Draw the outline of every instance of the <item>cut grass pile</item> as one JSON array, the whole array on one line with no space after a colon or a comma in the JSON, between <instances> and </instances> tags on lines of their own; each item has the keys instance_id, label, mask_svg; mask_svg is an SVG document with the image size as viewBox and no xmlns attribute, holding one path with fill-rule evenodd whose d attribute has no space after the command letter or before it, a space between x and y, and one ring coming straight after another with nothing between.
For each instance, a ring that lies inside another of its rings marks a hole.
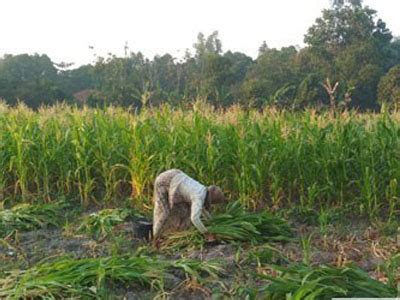
<instances>
[{"instance_id":1,"label":"cut grass pile","mask_svg":"<svg viewBox=\"0 0 400 300\"><path fill-rule=\"evenodd\" d=\"M56 299L67 297L75 297L92 298L105 297L106 288L115 285L133 286L137 285L154 288L156 290L164 290L164 282L173 272L180 271L188 278L201 280L205 276L217 276L223 272L218 263L187 260L168 261L144 256L133 256L129 257L119 256L114 257L88 258L76 260L69 258L60 258L54 261L40 263L25 271L17 270L9 272L8 276L0 280L0 298L13 299L29 298Z\"/></svg>"},{"instance_id":2,"label":"cut grass pile","mask_svg":"<svg viewBox=\"0 0 400 300\"><path fill-rule=\"evenodd\" d=\"M265 279L272 281L264 290L269 299L288 299L293 300L297 299L308 300L312 300L316 299L327 300L336 297L368 297L372 298L391 297L395 297L398 295L395 287L389 284L385 284L373 279L364 271L354 266L350 266L342 268L327 266L312 267L304 265L297 265L286 268L275 266L272 268L281 273L278 277L260 275Z\"/></svg>"},{"instance_id":3,"label":"cut grass pile","mask_svg":"<svg viewBox=\"0 0 400 300\"><path fill-rule=\"evenodd\" d=\"M125 209L104 209L97 212L91 214L85 217L81 223L78 228L78 232L86 232L92 234L96 238L103 238L109 235L113 231L114 226L122 223L129 217L133 215L132 211Z\"/></svg>"},{"instance_id":4,"label":"cut grass pile","mask_svg":"<svg viewBox=\"0 0 400 300\"><path fill-rule=\"evenodd\" d=\"M55 203L39 204L23 204L17 205L10 209L0 210L0 235L4 236L9 234L16 230L25 231L52 226L59 227L62 221L61 214L62 210L66 207L66 204L61 202L53 202Z\"/></svg>"},{"instance_id":5,"label":"cut grass pile","mask_svg":"<svg viewBox=\"0 0 400 300\"><path fill-rule=\"evenodd\" d=\"M291 229L287 222L282 219L272 215L266 211L256 212L248 212L238 200L227 205L225 212L214 216L205 223L210 233L214 234L218 240L232 242L247 242L255 244L270 241L289 241L293 239L293 234ZM195 229L193 229L172 234L167 237L163 242L161 248L164 250L175 250L194 247L201 248L205 242L203 235Z\"/></svg>"}]
</instances>

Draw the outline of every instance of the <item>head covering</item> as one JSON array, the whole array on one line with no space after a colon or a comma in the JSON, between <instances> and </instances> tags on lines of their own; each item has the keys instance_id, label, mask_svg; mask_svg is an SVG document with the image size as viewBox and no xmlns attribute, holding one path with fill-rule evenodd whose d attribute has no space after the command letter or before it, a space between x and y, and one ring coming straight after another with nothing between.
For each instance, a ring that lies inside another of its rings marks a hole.
<instances>
[{"instance_id":1,"label":"head covering","mask_svg":"<svg viewBox=\"0 0 400 300\"><path fill-rule=\"evenodd\" d=\"M212 185L207 188L207 196L209 204L215 204L224 203L225 201L225 197L220 187L213 185Z\"/></svg>"}]
</instances>

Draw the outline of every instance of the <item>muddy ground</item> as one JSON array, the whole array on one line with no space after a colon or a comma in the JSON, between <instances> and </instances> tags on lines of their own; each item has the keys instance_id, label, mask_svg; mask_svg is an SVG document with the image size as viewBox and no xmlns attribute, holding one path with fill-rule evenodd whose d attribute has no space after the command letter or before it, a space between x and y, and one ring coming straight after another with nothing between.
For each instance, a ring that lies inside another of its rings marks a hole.
<instances>
[{"instance_id":1,"label":"muddy ground","mask_svg":"<svg viewBox=\"0 0 400 300\"><path fill-rule=\"evenodd\" d=\"M329 224L323 231L319 226L300 223L294 220L292 224L298 238L296 242L284 243L274 243L268 244L280 251L279 257L268 257L269 263L285 264L281 259L282 256L293 262L305 262L313 265L326 264L342 266L349 262L353 262L366 271L373 277L382 281L386 280L382 270L382 265L395 254L400 252L400 237L396 231L384 235L381 226L358 223L345 224L341 222ZM7 271L17 268L24 269L34 265L43 260L65 255L77 258L106 256L116 254L132 254L141 246L149 246L146 241L135 239L133 232L133 222L127 222L115 227L113 234L106 238L96 239L88 234L77 233L75 226L71 225L61 228L47 228L26 232L19 232L3 239L0 245L0 275ZM202 251L198 250L187 252L168 254L155 251L156 255L176 259L182 256L202 260L218 259L222 261L227 271L227 276L218 283L211 283L203 288L192 284L181 284L186 279L177 277L170 279L166 284L167 289L171 292L169 296L173 299L209 299L217 289L221 295L229 296L234 286L257 286L257 282L248 275L255 272L270 274L270 270L248 255L255 247L244 245L213 242L207 245ZM140 299L151 298L155 295L138 287L130 289L113 287L114 298L125 299Z\"/></svg>"}]
</instances>

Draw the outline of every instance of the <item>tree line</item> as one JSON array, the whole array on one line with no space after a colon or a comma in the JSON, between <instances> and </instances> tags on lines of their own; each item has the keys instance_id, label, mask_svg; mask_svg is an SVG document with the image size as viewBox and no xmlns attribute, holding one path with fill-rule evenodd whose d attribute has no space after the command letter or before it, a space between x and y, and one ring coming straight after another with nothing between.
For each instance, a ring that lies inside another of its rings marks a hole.
<instances>
[{"instance_id":1,"label":"tree line","mask_svg":"<svg viewBox=\"0 0 400 300\"><path fill-rule=\"evenodd\" d=\"M377 12L358 0L335 0L330 8L323 10L322 14L308 30L304 38L305 47L288 46L280 49L270 48L265 41L259 48L258 56L254 59L241 52L224 51L217 30L208 36L200 33L191 50L187 50L183 59L177 59L168 53L148 59L140 52L133 52L126 48L126 54L123 58L111 54L107 57L97 57L94 63L71 69L71 64L54 64L47 55L6 55L0 59L0 97L12 105L22 101L34 108L62 101L92 105L118 105L140 107L146 105L158 105L165 102L175 105L185 104L199 98L216 106L227 106L237 103L247 106L262 107L269 104L285 108L298 109L309 107L376 109L384 102L393 107L400 103L400 39L395 39L383 20L377 18Z\"/></svg>"}]
</instances>

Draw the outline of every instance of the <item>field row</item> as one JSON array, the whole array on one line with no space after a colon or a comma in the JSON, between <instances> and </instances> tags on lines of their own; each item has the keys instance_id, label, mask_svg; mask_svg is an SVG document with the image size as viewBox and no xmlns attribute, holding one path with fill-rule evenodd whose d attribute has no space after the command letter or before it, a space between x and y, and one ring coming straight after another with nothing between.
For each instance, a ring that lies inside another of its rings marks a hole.
<instances>
[{"instance_id":1,"label":"field row","mask_svg":"<svg viewBox=\"0 0 400 300\"><path fill-rule=\"evenodd\" d=\"M222 186L231 200L238 199L250 208L265 206L276 208L297 205L303 208L317 208L324 209L339 206L351 208L370 216L382 216L394 218L399 210L400 182L400 126L398 114L358 114L349 112L332 114L326 113L318 114L313 111L298 113L272 110L262 111L246 111L236 107L226 111L215 111L208 107L197 103L191 110L173 109L166 107L134 113L115 108L101 109L76 109L63 105L34 112L24 107L10 108L0 105L0 196L12 203L18 201L33 202L40 198L50 202L61 195L78 198L85 204L121 201L132 201L136 206L147 207L151 204L152 184L157 173L169 168L179 168L206 184L216 183Z\"/></svg>"}]
</instances>

